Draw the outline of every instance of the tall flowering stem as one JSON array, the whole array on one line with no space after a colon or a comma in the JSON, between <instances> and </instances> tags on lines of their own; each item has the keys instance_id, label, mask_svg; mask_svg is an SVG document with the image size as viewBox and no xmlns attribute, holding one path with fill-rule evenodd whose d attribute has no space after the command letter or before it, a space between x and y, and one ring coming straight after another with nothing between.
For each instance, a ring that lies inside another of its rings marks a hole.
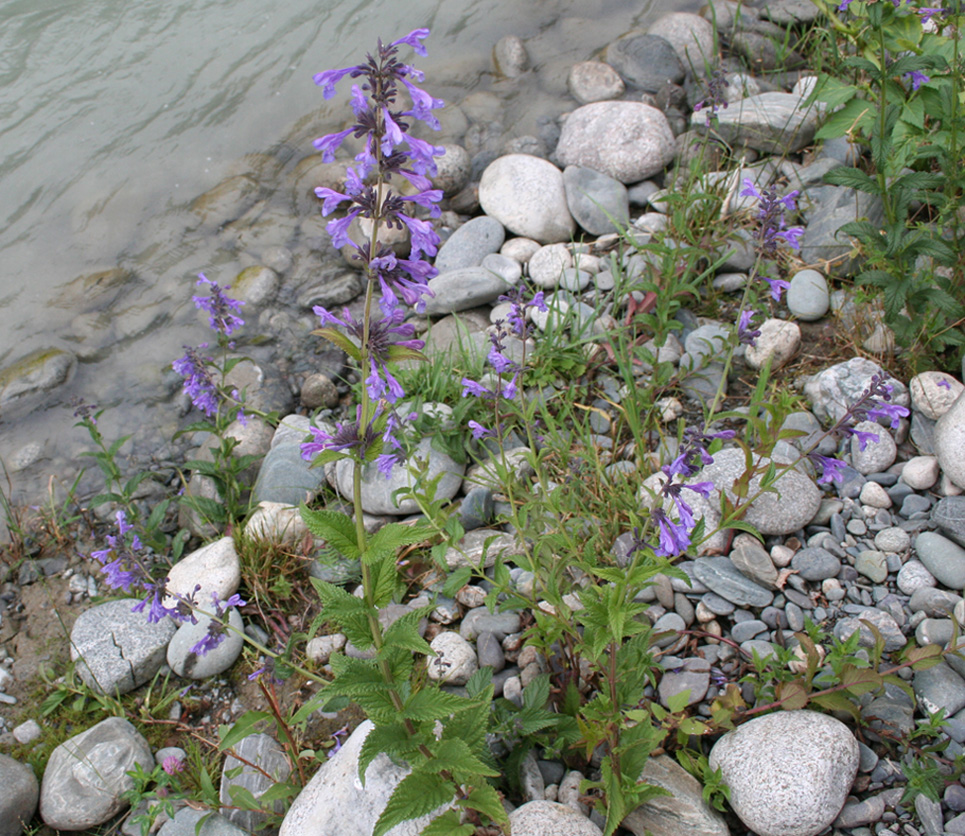
<instances>
[{"instance_id":1,"label":"tall flowering stem","mask_svg":"<svg viewBox=\"0 0 965 836\"><path fill-rule=\"evenodd\" d=\"M418 29L378 49L362 64L318 73L314 79L329 99L342 79L351 79L352 126L314 141L327 162L351 134L363 145L346 174L344 190L316 188L323 216L341 212L326 225L335 247L350 247L366 278L361 320L345 309L340 316L319 306L314 309L322 327L313 332L343 349L357 364L364 382L354 417L330 429L312 428L312 438L302 445L302 457L316 464L344 460L352 463L353 518L328 509L301 509L308 528L362 565L363 599L358 599L333 584L312 580L327 615L361 649L374 651L374 660L332 657L335 678L327 685L328 694L352 697L376 725L383 750L408 762L413 772L396 790L376 824L374 835L380 836L403 819L435 809L446 798L454 797L502 822L506 820L496 794L478 768L466 770L466 760L453 760L454 742L435 734L437 722L445 727L464 711L486 711L477 724L484 724L491 692L482 699L456 703L440 691L417 684L410 674L413 651L429 657L431 650L417 632L419 611L383 631L377 616L396 591L398 549L427 538L428 529L396 523L384 526L370 537L365 530L362 501L363 470L374 464L386 478L405 458L404 423L415 416L400 416L395 410L406 394L390 367L401 360L424 360L422 341L414 338L414 327L405 321L404 305L422 313L435 269L424 258L436 254L439 241L431 222L443 193L429 182L443 149L410 135L413 119L439 129L434 111L444 104L417 86L424 75L398 58L400 48L407 45L423 56L428 29ZM411 249L403 259L379 239L388 228L408 231ZM349 234L355 219L368 219L372 228L368 240L354 241ZM457 810L442 814L446 824L460 825ZM397 102L404 90L412 106L403 111ZM481 736L476 745L481 755L486 743ZM440 798L422 809L428 798ZM373 676L381 685L373 690Z\"/></svg>"}]
</instances>

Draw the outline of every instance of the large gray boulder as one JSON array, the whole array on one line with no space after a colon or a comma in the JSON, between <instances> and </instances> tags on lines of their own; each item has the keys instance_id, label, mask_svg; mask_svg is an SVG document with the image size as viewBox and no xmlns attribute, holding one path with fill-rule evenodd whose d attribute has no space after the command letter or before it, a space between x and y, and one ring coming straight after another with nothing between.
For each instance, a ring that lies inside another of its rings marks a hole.
<instances>
[{"instance_id":1,"label":"large gray boulder","mask_svg":"<svg viewBox=\"0 0 965 836\"><path fill-rule=\"evenodd\" d=\"M149 744L126 719L111 717L76 735L55 748L51 755L42 781L40 799L40 815L46 825L56 830L73 831L85 830L103 824L129 805L121 796L134 787L134 781L127 773L139 765L146 772L152 771L155 765Z\"/></svg>"},{"instance_id":2,"label":"large gray boulder","mask_svg":"<svg viewBox=\"0 0 965 836\"><path fill-rule=\"evenodd\" d=\"M39 793L39 784L31 768L6 755L0 754L0 786L3 790L0 794L0 836L19 836L29 825L37 809Z\"/></svg>"}]
</instances>

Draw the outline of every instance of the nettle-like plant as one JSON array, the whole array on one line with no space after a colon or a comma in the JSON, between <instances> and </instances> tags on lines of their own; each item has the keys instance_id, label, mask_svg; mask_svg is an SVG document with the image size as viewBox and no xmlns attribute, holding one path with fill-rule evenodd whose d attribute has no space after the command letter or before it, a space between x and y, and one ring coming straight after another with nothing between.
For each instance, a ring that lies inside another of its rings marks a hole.
<instances>
[{"instance_id":1,"label":"nettle-like plant","mask_svg":"<svg viewBox=\"0 0 965 836\"><path fill-rule=\"evenodd\" d=\"M936 6L919 6L908 0L845 0L839 4L816 0L848 47L841 67L851 78L822 75L815 97L834 110L815 136L819 139L847 136L868 152L867 165L861 168L841 167L824 176L827 183L850 187L880 198L885 220L880 226L861 219L841 227L841 232L855 239L868 261L856 280L882 290L885 319L902 346L918 345L935 355L952 346L960 351L965 341L960 325L964 316L965 266L958 243L965 232L960 211L964 185L960 160L965 139L961 29L963 19L959 0Z\"/></svg>"},{"instance_id":2,"label":"nettle-like plant","mask_svg":"<svg viewBox=\"0 0 965 836\"><path fill-rule=\"evenodd\" d=\"M398 60L399 47L409 46L424 56L425 28L378 48L364 64L320 73L314 77L328 99L343 76L361 80L352 86L351 105L357 122L349 128L314 141L326 161L333 161L336 149L351 133L365 145L347 170L345 192L317 188L325 216L346 203L347 213L327 225L335 246L353 245L366 278L363 314L359 321L346 310L341 318L319 306L314 309L324 327L314 332L343 349L356 363L365 379L354 419L340 423L331 431L312 427L313 439L303 445L303 456L317 465L343 460L352 464L354 517L328 509L301 509L308 528L346 558L361 561L363 595L359 598L332 584L312 578L327 619L372 658L332 657L333 679L326 687L326 696L350 698L363 709L375 726L366 739L359 758L359 778L364 782L366 769L379 752L406 763L411 771L397 786L376 825L373 836L380 836L402 821L435 813L424 834L469 834L480 817L502 825L508 821L499 796L486 779L497 777L485 740L493 688L477 682L468 698L444 691L425 679L426 659L434 654L417 628L432 606L410 612L384 630L378 614L399 592L401 578L396 563L400 548L425 540L432 532L425 526L391 523L368 536L362 516L362 479L371 467L388 476L406 460L405 425L416 416L399 414L397 407L405 393L391 367L403 360L425 360L411 324L405 323L403 304L422 311L429 278L437 272L423 257L436 255L438 239L430 222L415 215L421 209L436 217L442 192L432 188L427 176L436 173L434 158L444 151L410 134L411 119L439 128L434 110L444 105L412 82L423 80L422 72ZM385 229L409 229L412 246L408 259L399 258L379 240ZM354 242L347 233L356 217L368 219L372 231L368 241ZM412 103L410 110L398 109L403 87ZM401 180L413 186L415 194L403 194Z\"/></svg>"}]
</instances>

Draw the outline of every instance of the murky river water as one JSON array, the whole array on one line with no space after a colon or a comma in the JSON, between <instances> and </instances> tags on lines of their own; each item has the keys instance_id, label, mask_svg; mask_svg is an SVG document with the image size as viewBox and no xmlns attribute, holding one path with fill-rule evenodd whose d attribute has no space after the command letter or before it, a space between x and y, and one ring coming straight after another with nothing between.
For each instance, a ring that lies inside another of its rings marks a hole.
<instances>
[{"instance_id":1,"label":"murky river water","mask_svg":"<svg viewBox=\"0 0 965 836\"><path fill-rule=\"evenodd\" d=\"M260 245L277 244L304 251L321 225L292 193L299 160L312 153L311 138L339 126L347 117L343 98L325 102L311 79L316 71L356 63L378 37L395 38L418 26L430 27L429 58L417 60L432 93L458 104L468 95L498 108L498 117L509 134L535 133L539 117L554 117L575 105L564 89L567 70L625 32L670 11L696 11L700 0L235 0L0 0L0 370L39 350L67 350L79 359L67 382L40 397L9 399L0 390L0 457L9 472L15 499L36 501L52 473L66 484L81 465L76 455L89 447L85 433L76 429L68 403L74 395L111 407L100 422L106 436L134 434L124 453L145 458L160 450L178 423L171 360L206 337L205 321L190 302L198 271L225 285L253 259L243 229L208 229L191 209L194 199L233 175L251 176L264 236ZM519 79L500 80L492 74L492 46L507 33L524 39L534 69Z\"/></svg>"}]
</instances>

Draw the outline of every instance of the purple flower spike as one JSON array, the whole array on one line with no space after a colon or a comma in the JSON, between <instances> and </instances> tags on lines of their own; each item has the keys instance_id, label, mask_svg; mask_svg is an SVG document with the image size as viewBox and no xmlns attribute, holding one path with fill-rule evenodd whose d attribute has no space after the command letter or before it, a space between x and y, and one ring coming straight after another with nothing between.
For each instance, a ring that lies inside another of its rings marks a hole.
<instances>
[{"instance_id":1,"label":"purple flower spike","mask_svg":"<svg viewBox=\"0 0 965 836\"><path fill-rule=\"evenodd\" d=\"M752 321L757 312L750 309L746 309L741 312L738 324L738 339L741 344L752 346L756 346L756 338L761 335L761 330L752 328Z\"/></svg>"},{"instance_id":2,"label":"purple flower spike","mask_svg":"<svg viewBox=\"0 0 965 836\"><path fill-rule=\"evenodd\" d=\"M845 466L844 462L834 458L824 456L814 453L809 453L808 458L816 465L821 466L821 473L817 480L818 484L825 484L833 481L839 483L843 482L844 478L842 471Z\"/></svg>"},{"instance_id":3,"label":"purple flower spike","mask_svg":"<svg viewBox=\"0 0 965 836\"><path fill-rule=\"evenodd\" d=\"M192 297L196 307L209 313L209 326L219 333L227 336L245 324L236 314L245 302L230 298L225 294L230 287L222 288L216 283L208 280L202 272L198 280L197 285L208 284L212 291L210 296L206 297L196 296Z\"/></svg>"},{"instance_id":4,"label":"purple flower spike","mask_svg":"<svg viewBox=\"0 0 965 836\"><path fill-rule=\"evenodd\" d=\"M780 302L782 297L783 292L789 288L789 282L779 279L772 279L765 276L760 277L769 284L772 299L776 302Z\"/></svg>"}]
</instances>

